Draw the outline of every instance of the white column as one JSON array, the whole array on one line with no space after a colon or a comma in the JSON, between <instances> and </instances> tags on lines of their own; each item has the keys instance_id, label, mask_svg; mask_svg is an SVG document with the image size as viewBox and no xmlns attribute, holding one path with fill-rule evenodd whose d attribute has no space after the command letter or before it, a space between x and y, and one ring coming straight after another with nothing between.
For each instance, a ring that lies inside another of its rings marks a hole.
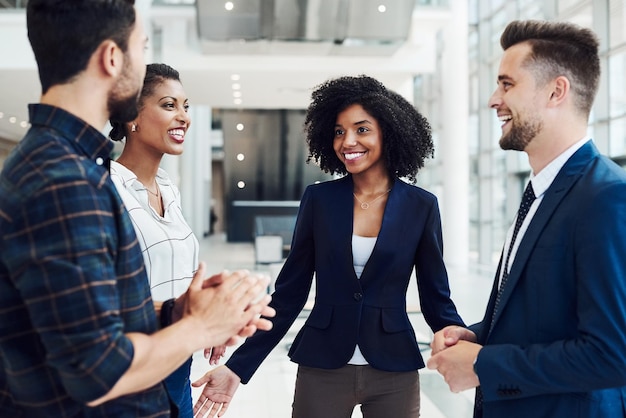
<instances>
[{"instance_id":1,"label":"white column","mask_svg":"<svg viewBox=\"0 0 626 418\"><path fill-rule=\"evenodd\" d=\"M442 198L441 206L444 242L444 258L449 267L464 268L468 266L469 242L469 188L468 111L469 89L468 74L468 6L466 0L450 0L451 19L442 30L443 39L441 89L441 122L440 154L442 182Z\"/></svg>"},{"instance_id":2,"label":"white column","mask_svg":"<svg viewBox=\"0 0 626 418\"><path fill-rule=\"evenodd\" d=\"M184 146L184 153L179 157L175 157L179 162L178 169L179 179L177 183L180 190L183 213L194 234L200 239L209 231L209 220L211 193L211 145L210 141L211 123L211 107L200 105L195 105L190 108L191 126L186 135Z\"/></svg>"},{"instance_id":3,"label":"white column","mask_svg":"<svg viewBox=\"0 0 626 418\"><path fill-rule=\"evenodd\" d=\"M396 87L395 92L401 95L408 101L411 103L414 103L414 79L412 75L405 77L405 80Z\"/></svg>"},{"instance_id":4,"label":"white column","mask_svg":"<svg viewBox=\"0 0 626 418\"><path fill-rule=\"evenodd\" d=\"M145 63L147 64L152 62L153 56L153 47L151 39L152 37L152 29L151 8L152 0L135 0L135 9L139 16L142 21L145 33L148 37L150 45L146 50L144 54Z\"/></svg>"}]
</instances>

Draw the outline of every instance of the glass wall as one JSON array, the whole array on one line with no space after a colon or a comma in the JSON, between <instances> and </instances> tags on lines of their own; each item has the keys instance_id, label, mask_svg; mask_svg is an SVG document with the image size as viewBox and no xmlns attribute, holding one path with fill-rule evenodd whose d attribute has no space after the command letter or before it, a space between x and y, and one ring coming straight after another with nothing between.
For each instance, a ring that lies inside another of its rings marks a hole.
<instances>
[{"instance_id":1,"label":"glass wall","mask_svg":"<svg viewBox=\"0 0 626 418\"><path fill-rule=\"evenodd\" d=\"M600 38L603 77L591 116L589 131L599 149L619 163L626 164L626 0L469 0L468 54L469 58L469 130L467 138L470 155L469 174L470 262L492 267L498 261L506 232L512 221L530 172L526 153L503 152L498 145L501 130L495 112L487 107L488 100L496 85L496 77L502 51L499 42L500 35L508 22L517 19L542 19L570 21L593 29ZM416 104L429 118L434 117L433 130L441 129L439 123L450 123L446 118L444 109L438 110L436 96L441 82L438 71L431 75L422 75L416 81ZM421 176L421 185L434 190L441 187L438 177L429 173ZM437 154L425 171L436 171L439 167Z\"/></svg>"}]
</instances>

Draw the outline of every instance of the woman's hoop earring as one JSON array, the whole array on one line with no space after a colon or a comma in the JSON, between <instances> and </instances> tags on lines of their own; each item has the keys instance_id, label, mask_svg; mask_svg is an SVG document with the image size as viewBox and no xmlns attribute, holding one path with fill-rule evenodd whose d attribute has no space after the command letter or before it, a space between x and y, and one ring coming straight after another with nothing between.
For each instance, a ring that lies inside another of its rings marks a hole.
<instances>
[{"instance_id":1,"label":"woman's hoop earring","mask_svg":"<svg viewBox=\"0 0 626 418\"><path fill-rule=\"evenodd\" d=\"M135 132L137 131L137 127L136 124L133 123L131 126L131 132Z\"/></svg>"}]
</instances>

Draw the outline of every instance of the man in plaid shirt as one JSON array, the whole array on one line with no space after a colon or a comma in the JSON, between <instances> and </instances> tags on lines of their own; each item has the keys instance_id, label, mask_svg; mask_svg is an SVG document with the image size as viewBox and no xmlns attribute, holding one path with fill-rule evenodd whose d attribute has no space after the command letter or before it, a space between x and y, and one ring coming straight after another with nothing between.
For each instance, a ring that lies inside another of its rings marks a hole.
<instances>
[{"instance_id":1,"label":"man in plaid shirt","mask_svg":"<svg viewBox=\"0 0 626 418\"><path fill-rule=\"evenodd\" d=\"M185 295L164 305L160 323L157 318L134 229L107 171L107 162L113 146L101 133L110 116L131 121L136 113L136 100L146 70L143 55L147 39L131 0L29 0L27 14L29 37L38 64L42 90L41 103L29 105L31 129L5 162L0 181L0 417L176 417L161 381L200 348L235 343L237 336L249 336L257 329L270 329L271 323L259 315L272 316L268 295L254 304L257 295L267 287L267 280L239 272L217 275L204 281L203 263Z\"/></svg>"}]
</instances>

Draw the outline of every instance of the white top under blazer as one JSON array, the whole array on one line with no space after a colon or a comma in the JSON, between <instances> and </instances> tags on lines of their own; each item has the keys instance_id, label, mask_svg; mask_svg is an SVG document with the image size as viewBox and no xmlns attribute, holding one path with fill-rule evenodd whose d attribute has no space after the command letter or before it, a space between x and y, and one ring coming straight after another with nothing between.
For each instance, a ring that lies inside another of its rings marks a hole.
<instances>
[{"instance_id":1,"label":"white top under blazer","mask_svg":"<svg viewBox=\"0 0 626 418\"><path fill-rule=\"evenodd\" d=\"M364 236L352 235L352 248L354 269L357 276L360 279L363 270L372 253L378 237L362 237ZM347 364L356 365L367 365L368 363L361 352L358 343L353 355Z\"/></svg>"},{"instance_id":2,"label":"white top under blazer","mask_svg":"<svg viewBox=\"0 0 626 418\"><path fill-rule=\"evenodd\" d=\"M150 285L153 299L161 301L178 296L186 291L198 266L199 243L183 216L180 201L180 193L165 171L159 168L156 179L163 200L164 214L162 218L149 204L148 191L131 170L112 160L110 170L111 177L129 213L141 248Z\"/></svg>"}]
</instances>

